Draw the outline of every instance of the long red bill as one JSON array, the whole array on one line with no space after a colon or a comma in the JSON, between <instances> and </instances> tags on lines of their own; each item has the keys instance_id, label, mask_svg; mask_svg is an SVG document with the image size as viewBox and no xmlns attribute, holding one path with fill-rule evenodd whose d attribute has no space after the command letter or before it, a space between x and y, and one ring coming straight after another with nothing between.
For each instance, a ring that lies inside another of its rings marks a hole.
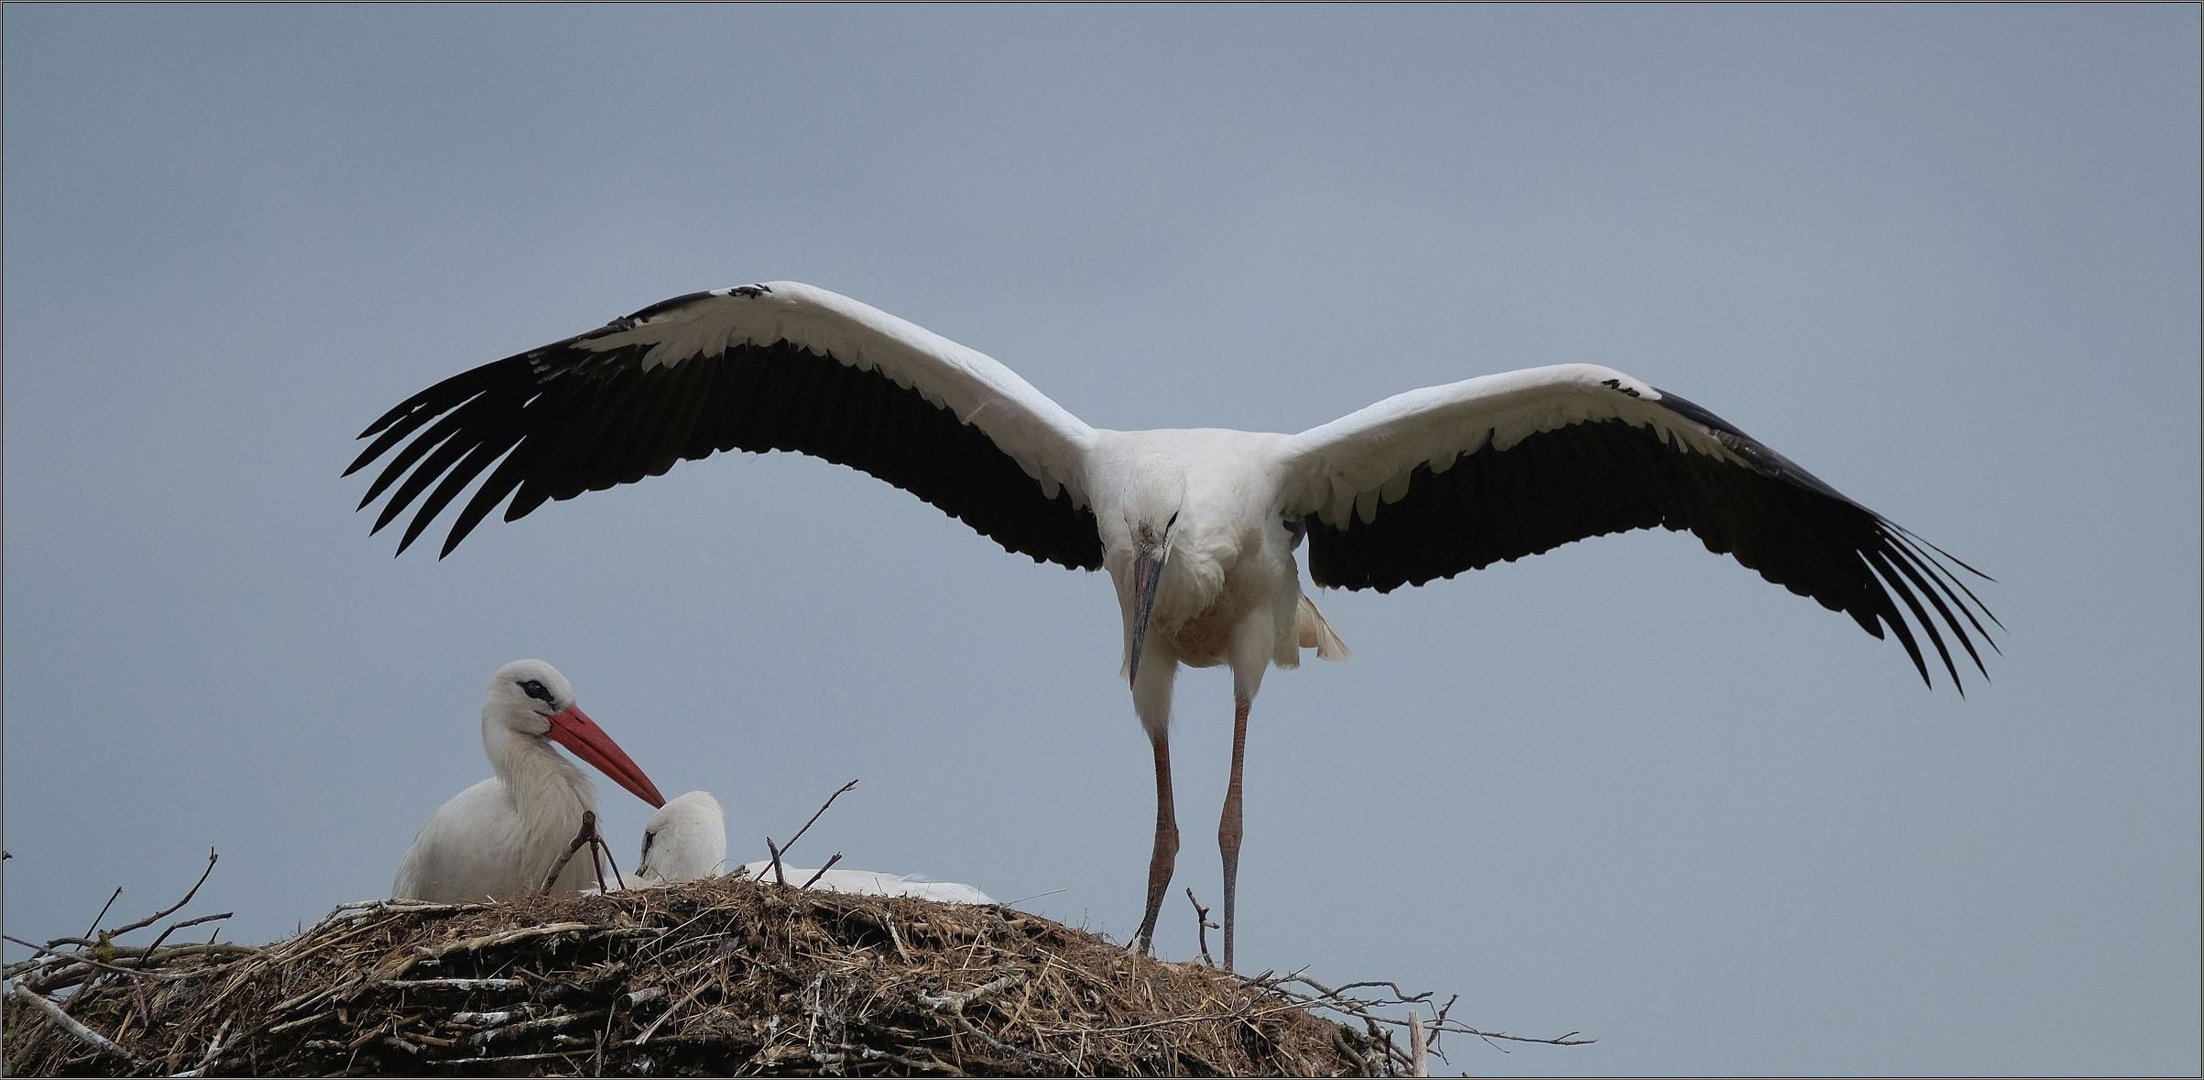
<instances>
[{"instance_id":1,"label":"long red bill","mask_svg":"<svg viewBox=\"0 0 2204 1080\"><path fill-rule=\"evenodd\" d=\"M655 808L661 807L667 802L649 778L605 731L576 705L550 716L549 737Z\"/></svg>"}]
</instances>

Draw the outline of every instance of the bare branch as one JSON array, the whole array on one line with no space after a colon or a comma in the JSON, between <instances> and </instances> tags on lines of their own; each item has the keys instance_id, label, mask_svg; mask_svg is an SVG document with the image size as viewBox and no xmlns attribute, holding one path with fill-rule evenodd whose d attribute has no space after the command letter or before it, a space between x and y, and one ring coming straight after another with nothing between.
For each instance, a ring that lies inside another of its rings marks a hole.
<instances>
[{"instance_id":1,"label":"bare branch","mask_svg":"<svg viewBox=\"0 0 2204 1080\"><path fill-rule=\"evenodd\" d=\"M796 833L787 844L782 847L783 852L793 847L809 829L840 795L854 789L860 781L853 779L843 785L832 795L826 801Z\"/></svg>"},{"instance_id":2,"label":"bare branch","mask_svg":"<svg viewBox=\"0 0 2204 1080\"><path fill-rule=\"evenodd\" d=\"M1189 885L1186 889L1186 894L1197 914L1197 923L1198 941L1203 962L1214 968L1215 963L1208 949L1206 941L1206 929L1217 928L1217 924L1210 922L1208 909L1202 906Z\"/></svg>"},{"instance_id":3,"label":"bare branch","mask_svg":"<svg viewBox=\"0 0 2204 1080\"><path fill-rule=\"evenodd\" d=\"M191 1070L173 1075L180 1077L199 1077L207 1075L217 1064L222 1046L230 1027L231 1019L225 1018L211 1040L199 1064Z\"/></svg>"},{"instance_id":4,"label":"bare branch","mask_svg":"<svg viewBox=\"0 0 2204 1080\"><path fill-rule=\"evenodd\" d=\"M920 994L917 1001L929 1008L944 1010L961 1016L966 1006L972 1002L993 994L1017 987L1026 981L1027 975L1022 971L1010 971L996 978L980 984L967 991L939 996Z\"/></svg>"},{"instance_id":5,"label":"bare branch","mask_svg":"<svg viewBox=\"0 0 2204 1080\"><path fill-rule=\"evenodd\" d=\"M524 980L511 977L487 977L481 978L446 977L423 979L385 979L375 985L398 990L419 989L447 989L461 991L519 989L526 985Z\"/></svg>"},{"instance_id":6,"label":"bare branch","mask_svg":"<svg viewBox=\"0 0 2204 1080\"><path fill-rule=\"evenodd\" d=\"M1425 1004L1431 996L1428 992L1410 995L1390 981L1368 981L1344 984L1335 990L1299 972L1285 977L1262 976L1248 981L1298 1004L1328 1009L1361 1020L1368 1025L1407 1026L1408 1021L1374 1012L1378 1008L1407 1004ZM1475 1037L1494 1045L1501 1041L1562 1046L1588 1045L1597 1040L1579 1037L1574 1030L1558 1037L1532 1037L1482 1030L1447 1019L1443 1008L1429 1031L1456 1033ZM1349 990L1378 987L1390 989L1395 996L1389 999L1364 999L1348 994ZM1317 991L1313 996L1289 988L1296 982Z\"/></svg>"},{"instance_id":7,"label":"bare branch","mask_svg":"<svg viewBox=\"0 0 2204 1080\"><path fill-rule=\"evenodd\" d=\"M882 922L900 958L907 964L914 963L913 956L903 941L895 925L893 912L882 910Z\"/></svg>"},{"instance_id":8,"label":"bare branch","mask_svg":"<svg viewBox=\"0 0 2204 1080\"><path fill-rule=\"evenodd\" d=\"M801 888L807 889L822 878L826 872L842 858L842 853L837 852L818 870L814 872L810 878L805 881Z\"/></svg>"},{"instance_id":9,"label":"bare branch","mask_svg":"<svg viewBox=\"0 0 2204 1080\"><path fill-rule=\"evenodd\" d=\"M584 810L581 827L565 852L560 856L544 879L539 892L547 894L552 890L554 884L576 852L596 838L595 819L595 812Z\"/></svg>"},{"instance_id":10,"label":"bare branch","mask_svg":"<svg viewBox=\"0 0 2204 1080\"><path fill-rule=\"evenodd\" d=\"M64 1031L98 1050L118 1056L138 1066L143 1063L113 1042L68 1015L53 1002L18 983L11 983L6 990L6 995L31 1006L45 1015Z\"/></svg>"},{"instance_id":11,"label":"bare branch","mask_svg":"<svg viewBox=\"0 0 2204 1080\"><path fill-rule=\"evenodd\" d=\"M156 949L176 930L192 926L229 919L235 913L231 912L223 912L199 917L173 924L162 931L145 951L148 956Z\"/></svg>"},{"instance_id":12,"label":"bare branch","mask_svg":"<svg viewBox=\"0 0 2204 1080\"><path fill-rule=\"evenodd\" d=\"M82 980L64 981L71 968L79 965L128 975L154 977L157 973L145 972L100 961L84 955L61 953L9 935L4 935L5 940L36 950L43 955L52 957L56 962L50 965L58 970L38 981L41 989L50 990L69 985ZM11 973L10 978L17 977Z\"/></svg>"},{"instance_id":13,"label":"bare branch","mask_svg":"<svg viewBox=\"0 0 2204 1080\"><path fill-rule=\"evenodd\" d=\"M189 903L207 879L218 860L218 853L210 848L208 863L199 878L184 897L171 906L143 919L109 932L109 937L116 937L143 928L169 916Z\"/></svg>"},{"instance_id":14,"label":"bare branch","mask_svg":"<svg viewBox=\"0 0 2204 1080\"><path fill-rule=\"evenodd\" d=\"M596 845L603 855L605 866L611 869L615 884L619 889L624 891L627 887L617 865L612 851L609 845L600 835L596 840ZM599 874L600 892L604 891L602 868Z\"/></svg>"},{"instance_id":15,"label":"bare branch","mask_svg":"<svg viewBox=\"0 0 2204 1080\"><path fill-rule=\"evenodd\" d=\"M781 851L768 836L766 841L776 882L784 887L788 884L781 859Z\"/></svg>"},{"instance_id":16,"label":"bare branch","mask_svg":"<svg viewBox=\"0 0 2204 1080\"><path fill-rule=\"evenodd\" d=\"M123 891L122 886L117 886L114 890L109 899L103 906L83 936L89 938L96 934L99 922L103 919L114 903L119 898Z\"/></svg>"}]
</instances>

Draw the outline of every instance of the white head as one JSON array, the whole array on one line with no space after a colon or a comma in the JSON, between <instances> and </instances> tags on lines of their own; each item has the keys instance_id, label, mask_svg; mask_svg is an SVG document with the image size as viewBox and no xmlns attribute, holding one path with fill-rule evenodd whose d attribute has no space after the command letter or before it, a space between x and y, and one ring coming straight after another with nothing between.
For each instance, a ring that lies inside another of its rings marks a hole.
<instances>
[{"instance_id":1,"label":"white head","mask_svg":"<svg viewBox=\"0 0 2204 1080\"><path fill-rule=\"evenodd\" d=\"M485 748L494 763L502 760L501 748L518 740L556 742L652 806L663 806L664 800L652 782L612 738L576 705L571 685L558 670L542 660L528 659L506 664L493 675L482 706L482 723Z\"/></svg>"},{"instance_id":2,"label":"white head","mask_svg":"<svg viewBox=\"0 0 2204 1080\"><path fill-rule=\"evenodd\" d=\"M1137 683L1141 655L1157 597L1171 553L1175 530L1180 528L1187 486L1184 463L1168 456L1152 453L1136 459L1124 473L1121 484L1108 495L1106 504L1097 508L1097 519L1105 548L1105 561L1114 576L1123 573L1118 582L1129 622L1128 672Z\"/></svg>"},{"instance_id":3,"label":"white head","mask_svg":"<svg viewBox=\"0 0 2204 1080\"><path fill-rule=\"evenodd\" d=\"M721 806L708 792L690 791L666 803L645 827L637 876L665 883L693 881L717 875L723 868L726 855L724 816Z\"/></svg>"}]
</instances>

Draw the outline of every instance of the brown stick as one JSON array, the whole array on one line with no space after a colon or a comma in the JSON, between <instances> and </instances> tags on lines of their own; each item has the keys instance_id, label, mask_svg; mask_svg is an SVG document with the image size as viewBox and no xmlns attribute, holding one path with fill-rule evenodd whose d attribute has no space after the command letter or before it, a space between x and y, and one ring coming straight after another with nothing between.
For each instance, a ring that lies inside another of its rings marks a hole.
<instances>
[{"instance_id":1,"label":"brown stick","mask_svg":"<svg viewBox=\"0 0 2204 1080\"><path fill-rule=\"evenodd\" d=\"M775 879L777 883L783 886L787 885L780 849L774 845L773 841L768 837L766 843L768 847Z\"/></svg>"},{"instance_id":2,"label":"brown stick","mask_svg":"<svg viewBox=\"0 0 2204 1080\"><path fill-rule=\"evenodd\" d=\"M615 884L623 891L627 888L608 843L606 843L601 836L596 839L597 846L603 852L605 865L611 869ZM600 869L599 876L600 891L604 891L602 869Z\"/></svg>"},{"instance_id":3,"label":"brown stick","mask_svg":"<svg viewBox=\"0 0 2204 1080\"><path fill-rule=\"evenodd\" d=\"M198 879L184 897L171 906L143 919L109 932L109 937L119 936L146 927L172 914L190 902L207 879L218 860L218 853L210 848L209 858L207 866Z\"/></svg>"},{"instance_id":4,"label":"brown stick","mask_svg":"<svg viewBox=\"0 0 2204 1080\"><path fill-rule=\"evenodd\" d=\"M138 1059L110 1040L69 1016L51 1001L17 983L11 983L5 994L32 1007L46 1016L64 1031L99 1050L119 1056L135 1065L141 1064Z\"/></svg>"},{"instance_id":5,"label":"brown stick","mask_svg":"<svg viewBox=\"0 0 2204 1080\"><path fill-rule=\"evenodd\" d=\"M161 932L146 951L149 958L154 949L157 949L166 938L176 930L188 927L232 918L233 912L223 912L204 916L172 924Z\"/></svg>"},{"instance_id":6,"label":"brown stick","mask_svg":"<svg viewBox=\"0 0 2204 1080\"><path fill-rule=\"evenodd\" d=\"M815 883L836 863L843 857L841 852L836 852L819 870L815 871L811 877L807 879L801 888L808 889Z\"/></svg>"},{"instance_id":7,"label":"brown stick","mask_svg":"<svg viewBox=\"0 0 2204 1080\"><path fill-rule=\"evenodd\" d=\"M120 896L123 890L121 886L117 886L107 902L103 906L91 925L82 937L89 938L96 933L99 922L111 908L113 904Z\"/></svg>"},{"instance_id":8,"label":"brown stick","mask_svg":"<svg viewBox=\"0 0 2204 1080\"><path fill-rule=\"evenodd\" d=\"M580 829L563 855L558 859L544 879L539 892L548 894L553 886L576 852L596 838L594 811L584 811Z\"/></svg>"},{"instance_id":9,"label":"brown stick","mask_svg":"<svg viewBox=\"0 0 2204 1080\"><path fill-rule=\"evenodd\" d=\"M1198 939L1201 957L1204 963L1214 966L1214 962L1208 949L1206 941L1206 929L1214 928L1218 925L1209 921L1209 911L1199 903L1191 887L1186 887L1186 895L1196 912Z\"/></svg>"},{"instance_id":10,"label":"brown stick","mask_svg":"<svg viewBox=\"0 0 2204 1080\"><path fill-rule=\"evenodd\" d=\"M860 781L853 779L843 785L832 795L826 801L782 848L783 852L793 847L809 829L840 795L854 789Z\"/></svg>"},{"instance_id":11,"label":"brown stick","mask_svg":"<svg viewBox=\"0 0 2204 1080\"><path fill-rule=\"evenodd\" d=\"M50 975L39 981L43 989L50 990L57 988L52 984L59 974L68 972L70 968L80 965L124 974L151 977L161 977L159 973L142 971L106 963L84 956L61 953L6 934L4 939L56 958L60 962L52 966L58 969L56 975ZM21 977L12 974L10 978Z\"/></svg>"}]
</instances>

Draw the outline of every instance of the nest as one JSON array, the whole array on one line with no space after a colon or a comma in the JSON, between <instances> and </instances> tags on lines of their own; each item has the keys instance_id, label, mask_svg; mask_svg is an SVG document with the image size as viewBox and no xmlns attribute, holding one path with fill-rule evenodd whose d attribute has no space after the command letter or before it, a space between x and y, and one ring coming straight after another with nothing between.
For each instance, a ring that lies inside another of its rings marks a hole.
<instances>
[{"instance_id":1,"label":"nest","mask_svg":"<svg viewBox=\"0 0 2204 1080\"><path fill-rule=\"evenodd\" d=\"M1404 994L1341 993L1298 976L1246 979L1204 964L1159 962L1082 931L1007 908L804 891L786 885L722 879L657 889L479 905L381 901L344 906L300 936L265 946L207 944L116 946L112 934L54 943L9 968L3 1062L9 1074L198 1075L1404 1075L1419 1070L1423 1024L1480 1035ZM1383 1017L1376 1006L1406 1006L1420 1014L1412 1053L1405 1019Z\"/></svg>"}]
</instances>

